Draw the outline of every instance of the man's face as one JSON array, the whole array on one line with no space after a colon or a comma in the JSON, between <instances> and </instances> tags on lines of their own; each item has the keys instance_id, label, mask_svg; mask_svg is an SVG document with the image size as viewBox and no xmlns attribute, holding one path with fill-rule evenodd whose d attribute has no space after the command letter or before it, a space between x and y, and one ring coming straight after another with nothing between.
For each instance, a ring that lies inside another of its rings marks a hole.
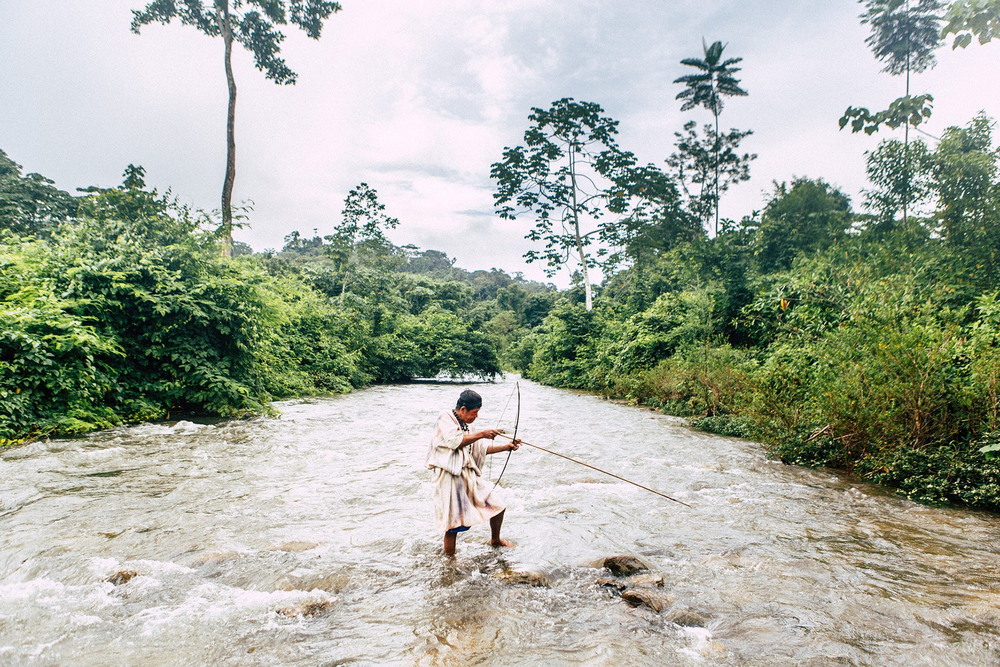
<instances>
[{"instance_id":1,"label":"man's face","mask_svg":"<svg viewBox=\"0 0 1000 667\"><path fill-rule=\"evenodd\" d=\"M455 411L457 415L464 423L469 424L473 423L478 416L480 408L473 409L471 410L462 406Z\"/></svg>"}]
</instances>

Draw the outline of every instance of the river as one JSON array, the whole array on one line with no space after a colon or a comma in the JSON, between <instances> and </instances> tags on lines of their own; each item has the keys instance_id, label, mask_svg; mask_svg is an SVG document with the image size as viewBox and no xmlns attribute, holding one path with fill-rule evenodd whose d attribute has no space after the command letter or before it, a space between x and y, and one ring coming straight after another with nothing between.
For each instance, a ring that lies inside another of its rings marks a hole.
<instances>
[{"instance_id":1,"label":"river","mask_svg":"<svg viewBox=\"0 0 1000 667\"><path fill-rule=\"evenodd\" d=\"M281 417L205 423L182 421L113 429L81 438L39 442L0 453L0 665L468 665L997 665L1000 657L1000 516L985 513L920 506L836 474L783 465L767 458L758 444L691 431L678 418L522 381L519 437L634 480L688 503L689 508L528 446L513 454L502 481L510 501L503 532L516 546L493 550L484 525L459 536L457 558L444 558L431 516L429 473L422 465L435 416L453 405L464 384L430 383L377 387L342 396L281 402ZM632 606L598 581L603 557L635 555L663 577L662 611ZM514 377L474 386L486 399L477 426L511 426L515 418ZM510 572L530 574L541 587L514 582ZM490 473L497 476L506 455L496 455Z\"/></svg>"}]
</instances>

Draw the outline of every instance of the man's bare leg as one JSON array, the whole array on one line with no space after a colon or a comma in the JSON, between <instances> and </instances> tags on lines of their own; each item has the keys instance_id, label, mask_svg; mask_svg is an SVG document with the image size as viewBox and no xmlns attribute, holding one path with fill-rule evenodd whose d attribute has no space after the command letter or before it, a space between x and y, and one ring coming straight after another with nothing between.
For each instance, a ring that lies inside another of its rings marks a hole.
<instances>
[{"instance_id":1,"label":"man's bare leg","mask_svg":"<svg viewBox=\"0 0 1000 667\"><path fill-rule=\"evenodd\" d=\"M454 556L456 551L456 543L457 533L451 532L446 532L444 536L444 553L448 556Z\"/></svg>"},{"instance_id":2,"label":"man's bare leg","mask_svg":"<svg viewBox=\"0 0 1000 667\"><path fill-rule=\"evenodd\" d=\"M507 547L514 546L513 542L501 539L500 534L505 512L505 510L490 518L491 534L490 546Z\"/></svg>"}]
</instances>

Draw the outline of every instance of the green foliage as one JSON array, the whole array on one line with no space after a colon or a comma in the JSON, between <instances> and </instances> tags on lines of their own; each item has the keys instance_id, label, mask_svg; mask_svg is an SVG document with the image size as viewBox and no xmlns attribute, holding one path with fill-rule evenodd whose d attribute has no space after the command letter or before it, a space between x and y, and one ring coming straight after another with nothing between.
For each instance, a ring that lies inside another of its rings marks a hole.
<instances>
[{"instance_id":1,"label":"green foliage","mask_svg":"<svg viewBox=\"0 0 1000 667\"><path fill-rule=\"evenodd\" d=\"M255 65L266 77L280 84L296 83L296 75L279 55L281 43L285 37L280 28L290 23L299 27L312 39L319 39L323 23L331 14L341 11L340 3L323 0L312 0L308 2L277 0L225 0L208 3L197 1L153 0L142 10L133 10L132 31L138 34L143 26L156 22L167 24L176 18L181 24L193 26L205 35L235 40L253 55Z\"/></svg>"},{"instance_id":2,"label":"green foliage","mask_svg":"<svg viewBox=\"0 0 1000 667\"><path fill-rule=\"evenodd\" d=\"M258 355L258 361L268 394L275 397L285 397L324 393L339 393L367 384L371 379L362 369L361 341L357 334L357 320L351 314L332 306L328 299L298 279L287 276L272 278L264 274L257 258L247 258L241 268L246 280L252 284L261 299L264 335Z\"/></svg>"},{"instance_id":3,"label":"green foliage","mask_svg":"<svg viewBox=\"0 0 1000 667\"><path fill-rule=\"evenodd\" d=\"M946 444L924 449L898 449L863 461L857 470L865 477L874 482L892 487L911 500L933 504L954 503L996 511L1000 509L1000 463L989 460L975 448L956 444Z\"/></svg>"},{"instance_id":4,"label":"green foliage","mask_svg":"<svg viewBox=\"0 0 1000 667\"><path fill-rule=\"evenodd\" d=\"M178 409L233 415L261 409L267 395L255 365L255 353L261 341L262 303L238 266L217 260L217 242L210 233L199 231L207 222L154 193L132 189L102 190L81 203L81 219L60 234L61 262L66 266L64 292L77 301L76 313L116 340L128 361L119 374L117 402L126 418L150 418Z\"/></svg>"},{"instance_id":5,"label":"green foliage","mask_svg":"<svg viewBox=\"0 0 1000 667\"><path fill-rule=\"evenodd\" d=\"M987 289L1000 279L1000 180L998 176L999 151L992 146L992 121L980 113L964 128L947 128L931 158L932 186L938 200L937 219L940 225L937 230L945 239L953 251L958 265L979 285Z\"/></svg>"},{"instance_id":6,"label":"green foliage","mask_svg":"<svg viewBox=\"0 0 1000 667\"><path fill-rule=\"evenodd\" d=\"M705 288L694 288L674 293L663 294L648 308L633 316L617 327L614 333L606 332L608 344L601 349L605 365L612 376L616 376L656 365L659 360L671 356L680 348L711 340L721 325L716 319L715 308L719 300L719 287L715 285Z\"/></svg>"},{"instance_id":7,"label":"green foliage","mask_svg":"<svg viewBox=\"0 0 1000 667\"><path fill-rule=\"evenodd\" d=\"M73 201L74 217L50 222L45 243L4 234L0 243L0 445L39 435L76 433L132 421L159 419L181 411L236 416L269 411L268 402L275 398L344 391L373 382L394 382L441 375L493 377L501 372L501 354L545 319L558 294L554 289L497 270L468 272L457 268L443 253L394 247L383 234L398 222L386 216L374 190L363 183L349 193L342 220L328 237L290 234L283 252L227 258L218 251L226 233L210 218L145 189L143 168L129 164L120 188L86 188L88 195ZM427 259L429 272L407 273L408 258ZM16 165L8 171L19 179Z\"/></svg>"},{"instance_id":8,"label":"green foliage","mask_svg":"<svg viewBox=\"0 0 1000 667\"><path fill-rule=\"evenodd\" d=\"M975 36L979 44L985 44L1000 35L1000 0L961 0L957 2L949 3L947 12L944 17L946 24L940 33L942 39L951 33L955 35L952 48L966 48Z\"/></svg>"},{"instance_id":9,"label":"green foliage","mask_svg":"<svg viewBox=\"0 0 1000 667\"><path fill-rule=\"evenodd\" d=\"M58 224L73 216L76 212L77 202L71 195L54 187L53 181L37 173L21 174L21 166L12 161L4 151L0 150L0 234L8 232L16 236L28 236L43 237L49 235Z\"/></svg>"},{"instance_id":10,"label":"green foliage","mask_svg":"<svg viewBox=\"0 0 1000 667\"><path fill-rule=\"evenodd\" d=\"M895 227L897 215L908 210L912 213L915 207L929 202L932 191L931 175L932 165L931 155L925 143L920 141L906 143L896 140L887 140L880 143L876 150L867 154L867 172L873 188L865 191L865 206L876 216L877 224L883 231Z\"/></svg>"},{"instance_id":11,"label":"green foliage","mask_svg":"<svg viewBox=\"0 0 1000 667\"><path fill-rule=\"evenodd\" d=\"M820 342L824 363L811 397L818 405L817 415L854 451L864 451L868 446L891 448L902 445L919 448L958 436L962 433L971 397L964 392L963 369L955 363L961 349L956 339L957 327L944 327L927 313L908 313L888 309L854 321L837 335L828 335Z\"/></svg>"},{"instance_id":12,"label":"green foliage","mask_svg":"<svg viewBox=\"0 0 1000 667\"><path fill-rule=\"evenodd\" d=\"M0 439L15 440L36 434L81 432L125 422L160 418L181 410L231 416L266 411L271 397L346 390L372 380L363 367L364 330L354 314L340 310L296 276L272 276L258 257L220 258L218 234L207 231L212 221L142 188L142 168L129 166L122 188L94 189L79 204L78 218L56 229L47 243L9 241L0 247L0 372Z\"/></svg>"},{"instance_id":13,"label":"green foliage","mask_svg":"<svg viewBox=\"0 0 1000 667\"><path fill-rule=\"evenodd\" d=\"M671 218L677 206L678 195L672 182L653 165L638 166L635 156L619 147L616 140L618 122L603 115L603 110L598 104L566 98L553 102L549 109L533 108L528 120L533 124L524 132L524 145L504 148L502 159L491 166L491 176L498 184L494 197L497 215L506 220L529 214L536 222L525 238L544 244L542 250L531 249L524 255L528 262L545 261L547 275L551 276L570 262L570 256L581 275L587 310L592 309L592 289L588 270L602 263L610 269L622 262L622 255L614 250L642 232L649 217Z\"/></svg>"},{"instance_id":14,"label":"green foliage","mask_svg":"<svg viewBox=\"0 0 1000 667\"><path fill-rule=\"evenodd\" d=\"M765 273L789 268L795 257L812 252L825 249L843 239L851 223L849 201L847 196L821 179L797 178L789 187L786 183L775 184L775 191L765 208L754 238L754 258L759 271Z\"/></svg>"},{"instance_id":15,"label":"green foliage","mask_svg":"<svg viewBox=\"0 0 1000 667\"><path fill-rule=\"evenodd\" d=\"M454 260L448 257L445 253L435 250L415 250L407 258L406 270L411 273L428 274L437 277L447 278L451 276L454 269Z\"/></svg>"},{"instance_id":16,"label":"green foliage","mask_svg":"<svg viewBox=\"0 0 1000 667\"><path fill-rule=\"evenodd\" d=\"M577 305L563 302L555 306L543 322L539 336L533 340L531 363L525 368L526 375L543 383L561 387L587 387L589 383L588 375L595 363L595 344L599 336L600 326L595 313Z\"/></svg>"},{"instance_id":17,"label":"green foliage","mask_svg":"<svg viewBox=\"0 0 1000 667\"><path fill-rule=\"evenodd\" d=\"M998 456L993 452L1000 452L1000 432L993 432L974 443L978 452L985 454L987 459L992 460Z\"/></svg>"},{"instance_id":18,"label":"green foliage","mask_svg":"<svg viewBox=\"0 0 1000 667\"><path fill-rule=\"evenodd\" d=\"M709 221L716 212L719 196L733 185L750 179L750 162L757 158L756 154L738 153L741 142L754 132L733 128L727 133L718 132L713 125L705 125L700 136L695 121L690 121L684 124L684 133L676 132L676 150L666 161L684 191L687 207L693 217L703 221Z\"/></svg>"},{"instance_id":19,"label":"green foliage","mask_svg":"<svg viewBox=\"0 0 1000 667\"><path fill-rule=\"evenodd\" d=\"M681 111L686 111L700 106L710 110L716 118L723 109L725 96L746 96L748 93L740 87L738 79L734 75L742 69L734 66L742 61L742 58L721 59L726 45L718 40L709 46L703 41L704 58L687 58L682 60L681 64L694 68L697 72L676 78L674 83L682 83L685 87L675 98L683 101Z\"/></svg>"},{"instance_id":20,"label":"green foliage","mask_svg":"<svg viewBox=\"0 0 1000 667\"><path fill-rule=\"evenodd\" d=\"M976 435L987 434L1000 431L1000 303L997 291L979 296L975 301L976 318L969 324L964 332L966 347L962 355L955 361L965 367L969 384L968 392L974 398L970 406L970 430Z\"/></svg>"},{"instance_id":21,"label":"green foliage","mask_svg":"<svg viewBox=\"0 0 1000 667\"><path fill-rule=\"evenodd\" d=\"M28 435L55 432L77 433L118 424L122 419L104 404L112 390L118 377L113 364L121 358L123 352L117 342L70 312L76 304L62 296L55 275L52 249L44 242L0 245L0 402L4 407L0 412L0 440L14 440Z\"/></svg>"},{"instance_id":22,"label":"green foliage","mask_svg":"<svg viewBox=\"0 0 1000 667\"><path fill-rule=\"evenodd\" d=\"M433 307L414 315L399 315L390 331L374 337L366 343L366 358L370 375L378 382L397 382L419 377L435 377L441 373L455 377L468 374L490 377L496 376L501 370L494 348L489 340L482 335L469 329L468 325L455 314Z\"/></svg>"},{"instance_id":23,"label":"green foliage","mask_svg":"<svg viewBox=\"0 0 1000 667\"><path fill-rule=\"evenodd\" d=\"M645 404L656 406L668 413L687 416L706 417L717 417L734 414L743 398L755 361L744 352L728 346L691 345L660 361L653 367L622 379L617 385L609 388L614 393Z\"/></svg>"},{"instance_id":24,"label":"green foliage","mask_svg":"<svg viewBox=\"0 0 1000 667\"><path fill-rule=\"evenodd\" d=\"M695 73L679 77L673 81L686 86L675 98L683 101L681 112L701 106L713 113L714 127L706 126L706 135L710 135L710 140L699 140L693 122L685 125L686 136L678 135L678 150L667 162L677 173L682 183L701 185L698 196L693 196L691 187L686 186L692 206L692 213L708 222L713 212L715 217L714 230L717 236L720 230L719 205L721 194L729 185L749 178L749 163L756 155L745 154L741 157L736 151L740 142L751 133L732 129L728 135L722 135L719 126L719 117L724 106L724 97L749 95L734 75L742 69L736 66L743 58L721 59L726 45L717 40L710 46L703 41L704 58L689 58L681 60L681 64L696 69ZM704 186L711 183L707 191Z\"/></svg>"},{"instance_id":25,"label":"green foliage","mask_svg":"<svg viewBox=\"0 0 1000 667\"><path fill-rule=\"evenodd\" d=\"M751 425L741 418L734 415L723 414L699 417L694 417L689 420L690 425L699 430L729 437L744 438L755 438L755 431Z\"/></svg>"},{"instance_id":26,"label":"green foliage","mask_svg":"<svg viewBox=\"0 0 1000 667\"><path fill-rule=\"evenodd\" d=\"M892 129L907 125L915 127L930 118L933 108L933 96L929 94L924 94L913 96L908 94L891 102L888 108L884 110L873 112L866 108L849 106L839 120L839 126L841 130L850 123L852 133L863 132L870 135L878 131L883 125Z\"/></svg>"},{"instance_id":27,"label":"green foliage","mask_svg":"<svg viewBox=\"0 0 1000 667\"><path fill-rule=\"evenodd\" d=\"M867 9L861 17L863 23L871 26L871 34L866 40L877 59L885 63L883 71L896 75L912 72L922 72L935 64L934 50L940 45L941 39L938 27L938 15L943 3L934 0L864 0Z\"/></svg>"},{"instance_id":28,"label":"green foliage","mask_svg":"<svg viewBox=\"0 0 1000 667\"><path fill-rule=\"evenodd\" d=\"M398 257L398 253L384 233L398 226L399 220L385 214L385 205L379 201L377 191L366 183L362 183L350 190L345 200L341 222L337 224L333 235L325 238L330 243L323 249L333 261L335 271L341 275L341 286L340 299L342 303L350 281L361 265L383 264Z\"/></svg>"}]
</instances>

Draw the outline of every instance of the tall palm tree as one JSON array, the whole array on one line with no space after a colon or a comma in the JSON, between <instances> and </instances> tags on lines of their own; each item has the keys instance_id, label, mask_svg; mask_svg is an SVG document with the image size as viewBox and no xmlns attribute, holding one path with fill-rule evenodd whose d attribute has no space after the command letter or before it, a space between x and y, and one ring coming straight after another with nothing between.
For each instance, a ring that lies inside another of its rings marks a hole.
<instances>
[{"instance_id":1,"label":"tall palm tree","mask_svg":"<svg viewBox=\"0 0 1000 667\"><path fill-rule=\"evenodd\" d=\"M704 58L689 58L681 60L681 64L695 68L698 72L677 78L674 82L683 84L687 87L677 95L675 99L684 100L680 110L686 111L701 105L712 112L714 117L714 187L715 233L718 234L719 220L719 152L721 148L719 137L719 116L723 107L723 96L747 96L747 92L739 86L739 80L733 75L742 68L734 67L743 58L733 58L722 61L722 54L726 46L719 40L708 46L703 39Z\"/></svg>"}]
</instances>

